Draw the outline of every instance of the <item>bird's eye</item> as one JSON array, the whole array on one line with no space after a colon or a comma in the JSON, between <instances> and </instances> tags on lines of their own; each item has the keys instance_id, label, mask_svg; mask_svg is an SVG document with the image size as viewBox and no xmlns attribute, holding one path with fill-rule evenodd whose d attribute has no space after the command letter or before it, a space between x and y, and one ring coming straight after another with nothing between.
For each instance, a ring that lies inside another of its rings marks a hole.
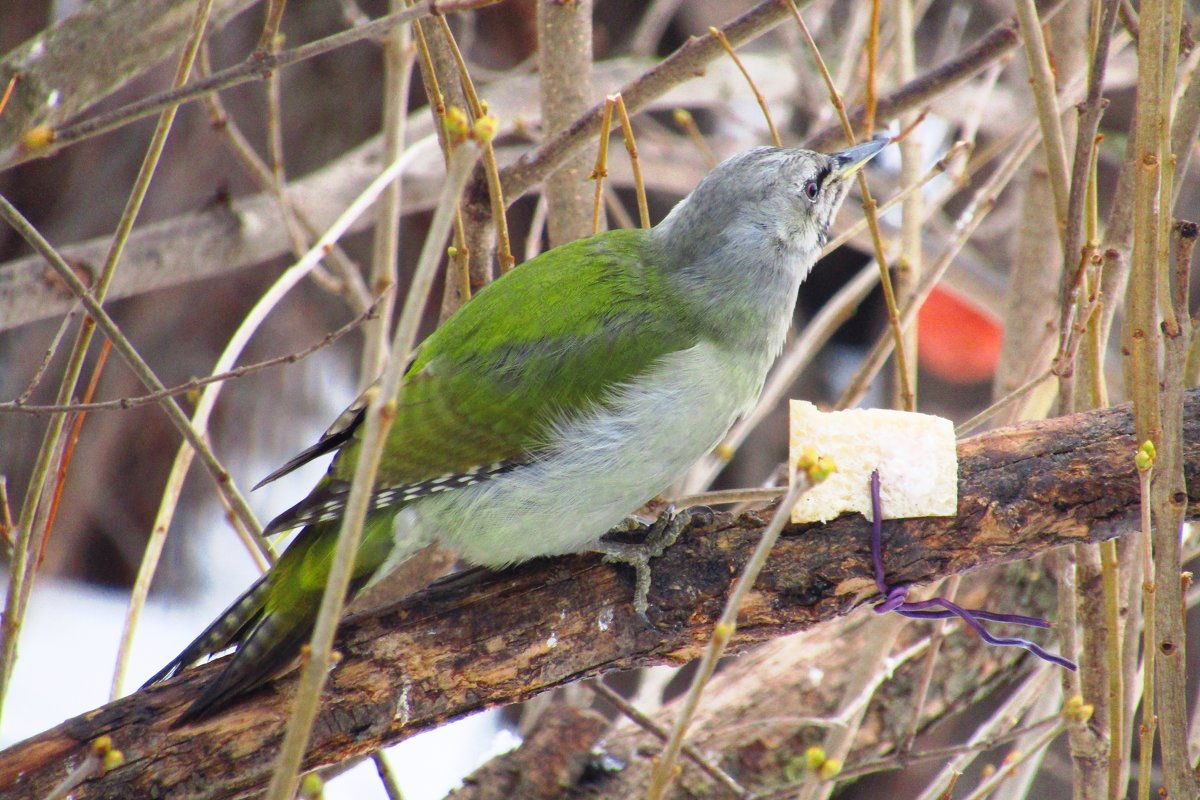
<instances>
[{"instance_id":1,"label":"bird's eye","mask_svg":"<svg viewBox=\"0 0 1200 800\"><path fill-rule=\"evenodd\" d=\"M816 180L808 180L804 187L804 193L807 199L812 202L816 201L819 194L819 186Z\"/></svg>"}]
</instances>

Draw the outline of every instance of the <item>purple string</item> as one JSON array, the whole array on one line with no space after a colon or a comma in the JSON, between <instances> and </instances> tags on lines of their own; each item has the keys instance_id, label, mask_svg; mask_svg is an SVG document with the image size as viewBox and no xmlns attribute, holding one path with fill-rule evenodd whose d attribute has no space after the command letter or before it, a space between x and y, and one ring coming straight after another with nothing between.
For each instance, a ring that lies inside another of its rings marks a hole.
<instances>
[{"instance_id":1,"label":"purple string","mask_svg":"<svg viewBox=\"0 0 1200 800\"><path fill-rule=\"evenodd\" d=\"M879 472L875 469L871 475L872 522L871 549L876 585L883 598L874 607L876 613L896 612L908 618L934 620L958 617L970 627L986 642L993 645L1022 647L1044 660L1073 671L1078 669L1073 662L1061 656L1050 653L1035 643L1022 638L993 636L983 625L983 620L1042 628L1051 628L1050 623L1043 619L1021 615L996 613L978 609L967 609L945 598L937 597L922 601L908 601L908 585L889 586L886 581L882 553L882 504Z\"/></svg>"}]
</instances>

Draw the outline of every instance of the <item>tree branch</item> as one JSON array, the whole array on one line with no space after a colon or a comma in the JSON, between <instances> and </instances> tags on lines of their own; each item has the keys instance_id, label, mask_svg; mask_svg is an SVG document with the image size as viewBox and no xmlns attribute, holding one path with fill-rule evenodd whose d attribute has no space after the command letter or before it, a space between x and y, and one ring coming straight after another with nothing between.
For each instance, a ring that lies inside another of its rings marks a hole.
<instances>
[{"instance_id":1,"label":"tree branch","mask_svg":"<svg viewBox=\"0 0 1200 800\"><path fill-rule=\"evenodd\" d=\"M20 135L37 125L56 126L107 96L121 86L177 52L186 39L195 6L194 0L157 0L130 4L124 0L104 0L81 5L76 12L0 57L0 86L14 74L19 76L14 94L0 119L0 153L15 146ZM211 30L220 30L229 20L253 4L255 0L221 0L214 4L210 20Z\"/></svg>"},{"instance_id":2,"label":"tree branch","mask_svg":"<svg viewBox=\"0 0 1200 800\"><path fill-rule=\"evenodd\" d=\"M652 603L658 629L646 628L632 613L630 576L587 555L544 560L499 573L473 572L345 622L338 642L345 659L331 678L304 765L309 769L345 760L487 707L518 701L548 689L611 670L687 661L700 651L739 567L756 544L768 516L753 511L736 519L720 514L706 530L694 530L656 563ZM959 516L889 522L884 530L890 583L919 582L1035 555L1058 545L1110 538L1136 526L1139 510L1131 411L1125 406L998 430L960 442ZM0 795L41 798L66 774L95 738L107 734L124 754L126 765L75 789L78 800L143 796L233 798L260 793L268 777L295 689L295 676L285 677L211 721L172 731L171 722L221 664L190 670L176 680L80 716L0 753ZM800 630L849 612L872 597L867 525L855 514L822 526L789 527L747 603L731 652ZM1200 501L1200 390L1189 391L1184 414L1184 462L1189 498Z\"/></svg>"}]
</instances>

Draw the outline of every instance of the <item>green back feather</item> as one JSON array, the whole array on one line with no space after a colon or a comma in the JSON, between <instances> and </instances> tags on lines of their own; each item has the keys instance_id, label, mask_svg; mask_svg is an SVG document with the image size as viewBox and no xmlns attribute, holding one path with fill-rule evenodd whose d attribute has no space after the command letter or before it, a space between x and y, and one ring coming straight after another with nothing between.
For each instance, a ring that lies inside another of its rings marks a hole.
<instances>
[{"instance_id":1,"label":"green back feather","mask_svg":"<svg viewBox=\"0 0 1200 800\"><path fill-rule=\"evenodd\" d=\"M660 356L694 345L698 336L685 325L656 265L654 251L645 230L617 230L554 249L514 269L481 291L421 345L399 394L395 419L379 470L378 485L397 486L533 453L542 445L550 425L592 405L606 401L613 387L647 370ZM356 438L339 456L332 469L335 477L350 479L358 450Z\"/></svg>"}]
</instances>

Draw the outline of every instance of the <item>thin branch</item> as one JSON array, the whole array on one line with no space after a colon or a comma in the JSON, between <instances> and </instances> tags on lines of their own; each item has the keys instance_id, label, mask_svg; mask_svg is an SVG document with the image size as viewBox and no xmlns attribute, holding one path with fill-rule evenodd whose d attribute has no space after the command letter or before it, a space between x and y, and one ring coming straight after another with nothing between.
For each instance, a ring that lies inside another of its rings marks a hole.
<instances>
[{"instance_id":1,"label":"thin branch","mask_svg":"<svg viewBox=\"0 0 1200 800\"><path fill-rule=\"evenodd\" d=\"M595 184L593 203L592 226L591 231L593 235L599 233L601 229L602 215L603 185L608 173L608 156L612 114L616 104L616 96L610 96L606 99L604 113L598 145L596 161L589 177ZM549 218L549 204L544 191L539 198L539 208L545 208L547 219Z\"/></svg>"},{"instance_id":2,"label":"thin branch","mask_svg":"<svg viewBox=\"0 0 1200 800\"><path fill-rule=\"evenodd\" d=\"M1038 738L1032 746L1022 751L1015 759L1008 761L988 779L983 781L965 800L983 800L987 797L1005 780L1009 777L1018 765L1031 758L1040 756L1058 736L1068 729L1067 720L1060 719L1058 724Z\"/></svg>"},{"instance_id":3,"label":"thin branch","mask_svg":"<svg viewBox=\"0 0 1200 800\"><path fill-rule=\"evenodd\" d=\"M586 683L587 688L610 703L622 714L643 729L665 742L669 737L669 733L601 681L597 680ZM749 797L750 793L726 772L707 758L693 745L684 743L680 751L715 780L724 785L738 797Z\"/></svg>"},{"instance_id":4,"label":"thin branch","mask_svg":"<svg viewBox=\"0 0 1200 800\"><path fill-rule=\"evenodd\" d=\"M685 508L698 505L715 505L769 502L780 499L787 491L784 487L771 486L760 488L730 489L709 491L677 497L673 501L677 507Z\"/></svg>"},{"instance_id":5,"label":"thin branch","mask_svg":"<svg viewBox=\"0 0 1200 800\"><path fill-rule=\"evenodd\" d=\"M702 155L709 169L713 169L718 165L719 161L696 124L694 116L687 109L678 108L673 111L672 117L674 122L680 127Z\"/></svg>"},{"instance_id":6,"label":"thin branch","mask_svg":"<svg viewBox=\"0 0 1200 800\"><path fill-rule=\"evenodd\" d=\"M0 413L14 413L37 414L125 410L159 402L165 398L189 394L208 385L242 377L277 366L293 364L332 344L368 321L378 318L382 296L363 314L324 336L318 341L302 350L227 370L202 378L198 378L158 392L106 401L57 405L33 405L18 400L8 403L0 403Z\"/></svg>"},{"instance_id":7,"label":"thin branch","mask_svg":"<svg viewBox=\"0 0 1200 800\"><path fill-rule=\"evenodd\" d=\"M754 585L795 505L802 494L810 489L816 482L807 471L796 470L791 487L778 506L749 560L741 571L709 639L688 692L684 699L658 762L652 774L645 800L661 800L674 776L674 768L686 734L704 691L737 628L737 621L746 597Z\"/></svg>"},{"instance_id":8,"label":"thin branch","mask_svg":"<svg viewBox=\"0 0 1200 800\"><path fill-rule=\"evenodd\" d=\"M876 125L877 91L877 68L879 44L880 11L881 5L880 0L872 0L866 48L867 71L866 82L866 97L862 129L860 135L867 138L873 135Z\"/></svg>"},{"instance_id":9,"label":"thin branch","mask_svg":"<svg viewBox=\"0 0 1200 800\"><path fill-rule=\"evenodd\" d=\"M1143 642L1142 707L1141 722L1139 726L1139 747L1138 794L1139 800L1148 800L1151 789L1151 773L1154 754L1154 741L1158 723L1158 717L1155 710L1159 703L1155 690L1155 665L1156 615L1154 611L1154 600L1156 585L1153 552L1153 530L1151 520L1152 513L1153 447L1143 446L1138 455L1150 454L1146 464L1139 463L1141 521L1142 525L1139 540L1143 581L1141 589L1144 613Z\"/></svg>"},{"instance_id":10,"label":"thin branch","mask_svg":"<svg viewBox=\"0 0 1200 800\"><path fill-rule=\"evenodd\" d=\"M464 143L452 152L446 181L423 247L392 343L390 362L381 380L380 388L367 409L365 428L335 552L303 668L293 710L282 742L267 794L267 800L286 800L291 797L317 712L320 695L332 663L333 640L345 600L366 515L374 478L394 413L392 405L406 370L424 308L452 223L457 200L479 155L478 148ZM392 164L393 173L403 159Z\"/></svg>"},{"instance_id":11,"label":"thin branch","mask_svg":"<svg viewBox=\"0 0 1200 800\"><path fill-rule=\"evenodd\" d=\"M444 37L432 40L426 36L423 21L414 22L413 31L419 57L420 73L428 102L427 110L432 119L433 127L443 158L443 163L448 166L452 147L449 140L447 98L442 90L443 74L449 70L449 46ZM455 214L455 236L450 251L453 267L448 267L439 319L443 322L462 304L469 300L472 294L471 257L466 228L460 202ZM464 99L460 81L457 89L451 80L446 90L451 92L451 100Z\"/></svg>"},{"instance_id":12,"label":"thin branch","mask_svg":"<svg viewBox=\"0 0 1200 800\"><path fill-rule=\"evenodd\" d=\"M1042 372L994 402L988 407L954 428L956 435L961 436L968 435L990 420L1012 403L1025 397L1040 386L1053 375L1049 367Z\"/></svg>"},{"instance_id":13,"label":"thin branch","mask_svg":"<svg viewBox=\"0 0 1200 800\"><path fill-rule=\"evenodd\" d=\"M371 759L375 765L388 800L404 800L403 794L397 776L387 760L387 756L381 749L371 754Z\"/></svg>"},{"instance_id":14,"label":"thin branch","mask_svg":"<svg viewBox=\"0 0 1200 800\"><path fill-rule=\"evenodd\" d=\"M1017 0L1016 4L1029 70L1049 175L1049 182L1054 199L1057 216L1057 229L1061 240L1064 236L1068 210L1070 182L1065 143L1059 112L1053 71L1042 30L1042 24L1034 0ZM1074 254L1067 254L1067 263L1073 263Z\"/></svg>"},{"instance_id":15,"label":"thin branch","mask_svg":"<svg viewBox=\"0 0 1200 800\"><path fill-rule=\"evenodd\" d=\"M1108 797L1112 800L1118 800L1125 795L1123 777L1127 768L1127 762L1122 744L1126 736L1124 705L1124 679L1122 663L1121 615L1119 594L1121 581L1119 560L1116 542L1105 542L1100 545L1105 626L1107 634L1107 658L1108 684L1107 708L1109 721L1108 784Z\"/></svg>"},{"instance_id":16,"label":"thin branch","mask_svg":"<svg viewBox=\"0 0 1200 800\"><path fill-rule=\"evenodd\" d=\"M14 543L12 538L13 520L7 487L7 476L0 473L0 539L5 544L6 557L11 559Z\"/></svg>"},{"instance_id":17,"label":"thin branch","mask_svg":"<svg viewBox=\"0 0 1200 800\"><path fill-rule=\"evenodd\" d=\"M925 214L923 192L914 192L905 197L902 208L900 254L894 263L896 295L901 303L906 302L915 290L923 268L922 229ZM915 13L912 0L900 0L896 5L896 35L900 65L900 83L906 83L915 77L916 68ZM924 114L909 113L900 119L904 128L897 137L901 158L901 185L908 185L918 181L923 170L924 150L921 139L910 135L919 123ZM907 385L912 393L912 402L915 409L918 375L916 356L918 349L918 331L915 322L903 332L903 350L914 355L913 359L907 361L908 374L902 377L898 373L894 384L892 406L903 407L905 399L902 387ZM897 360L895 370L901 369L903 361ZM872 104L874 95L874 87L870 85ZM865 125L864 133L871 128Z\"/></svg>"},{"instance_id":18,"label":"thin branch","mask_svg":"<svg viewBox=\"0 0 1200 800\"><path fill-rule=\"evenodd\" d=\"M838 775L839 780L846 781L885 771L900 769L910 765L930 761L939 761L959 756L983 753L1021 738L1031 733L1035 733L1060 721L1062 715L1054 714L1029 724L998 734L965 744L912 752L859 764L843 769Z\"/></svg>"},{"instance_id":19,"label":"thin branch","mask_svg":"<svg viewBox=\"0 0 1200 800\"><path fill-rule=\"evenodd\" d=\"M645 188L640 161L633 130L629 115L623 99L619 93L616 96L616 107L621 123L626 150L630 160L635 192L639 213L639 220L642 228L649 228L651 225Z\"/></svg>"},{"instance_id":20,"label":"thin branch","mask_svg":"<svg viewBox=\"0 0 1200 800\"><path fill-rule=\"evenodd\" d=\"M479 138L482 149L483 167L487 182L490 203L496 231L498 264L501 274L511 269L516 262L512 255L506 215L506 205L491 135ZM447 21L444 16L437 14L434 21L441 31L448 49L458 67L459 77L464 94L474 120L478 124L488 115L488 111L478 95L464 59ZM474 253L476 259L483 258L483 253Z\"/></svg>"},{"instance_id":21,"label":"thin branch","mask_svg":"<svg viewBox=\"0 0 1200 800\"><path fill-rule=\"evenodd\" d=\"M769 107L762 93L758 88L749 72L724 34L719 28L711 26L707 29L709 34L716 39L735 64L746 80L761 110L769 131L772 143L776 147L782 147L782 142L771 115Z\"/></svg>"},{"instance_id":22,"label":"thin branch","mask_svg":"<svg viewBox=\"0 0 1200 800\"><path fill-rule=\"evenodd\" d=\"M36 369L25 390L18 396L16 403L20 404L26 402L41 382L49 365L57 351L66 332L72 326L79 314L78 306L73 306L63 318L51 340L41 361Z\"/></svg>"},{"instance_id":23,"label":"thin branch","mask_svg":"<svg viewBox=\"0 0 1200 800\"><path fill-rule=\"evenodd\" d=\"M555 133L571 124L578 115L586 111L593 100L593 0L562 2L556 0L536 0L538 72L538 93L541 107L542 131L547 135ZM547 176L544 187L547 202L549 243L552 248L583 237L598 230L597 206L600 195L599 183L593 203L592 226L588 226L585 177L588 173L588 154L582 149ZM609 128L605 126L600 137L606 140ZM494 204L491 215L497 216Z\"/></svg>"},{"instance_id":24,"label":"thin branch","mask_svg":"<svg viewBox=\"0 0 1200 800\"><path fill-rule=\"evenodd\" d=\"M1059 296L1061 315L1059 326L1060 337L1065 341L1074 326L1075 303L1068 301L1071 291L1071 269L1079 263L1084 239L1084 220L1088 205L1088 187L1098 146L1097 135L1098 127L1107 102L1102 96L1111 39L1120 0L1103 0L1100 20L1095 20L1096 37L1089 60L1086 96L1079 108L1080 115L1068 190L1068 199L1063 232L1063 265ZM1066 407L1062 411L1067 414L1075 409Z\"/></svg>"},{"instance_id":25,"label":"thin branch","mask_svg":"<svg viewBox=\"0 0 1200 800\"><path fill-rule=\"evenodd\" d=\"M967 741L968 746L977 745L1013 728L1020 722L1020 717L1035 699L1046 690L1052 676L1050 664L1040 664L1031 674L1024 678L1022 682L987 719L978 726ZM974 750L969 750L960 755L950 758L928 784L930 788L918 795L917 800L930 800L949 796L942 794L942 787L953 780L952 776L960 774L967 764L973 762Z\"/></svg>"},{"instance_id":26,"label":"thin branch","mask_svg":"<svg viewBox=\"0 0 1200 800\"><path fill-rule=\"evenodd\" d=\"M387 361L388 332L393 315L395 295L391 290L398 282L403 173L380 197L373 240L369 283L371 291L382 298L377 322L368 325L364 331L363 349L360 359L359 384L363 389L385 369ZM397 160L404 150L412 68L415 55L410 25L404 25L392 30L383 42L383 156L386 163ZM394 12L402 8L404 0L392 0L388 8Z\"/></svg>"},{"instance_id":27,"label":"thin branch","mask_svg":"<svg viewBox=\"0 0 1200 800\"><path fill-rule=\"evenodd\" d=\"M370 22L292 49L280 51L277 55L260 58L252 57L238 64L180 88L152 95L108 112L54 129L51 140L46 146L32 151L10 147L0 151L0 167L8 167L36 158L45 157L67 146L123 126L152 115L201 98L210 93L262 78L271 72L364 40L376 39L395 26L417 19L469 10L497 3L500 0L423 0L418 4L399 12L385 15Z\"/></svg>"}]
</instances>

